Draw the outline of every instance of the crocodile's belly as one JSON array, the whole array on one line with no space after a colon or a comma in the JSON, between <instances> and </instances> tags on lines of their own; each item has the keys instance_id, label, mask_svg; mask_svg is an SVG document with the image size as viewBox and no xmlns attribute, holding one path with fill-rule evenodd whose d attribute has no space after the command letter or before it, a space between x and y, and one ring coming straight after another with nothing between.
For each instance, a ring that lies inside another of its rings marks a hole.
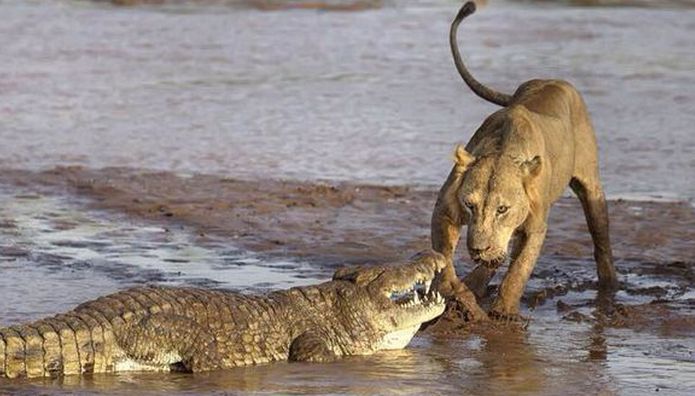
<instances>
[{"instance_id":1,"label":"crocodile's belly","mask_svg":"<svg viewBox=\"0 0 695 396\"><path fill-rule=\"evenodd\" d=\"M115 372L167 372L171 371L171 365L177 363L181 362L182 358L179 354L173 352L160 354L150 361L143 360L130 357L121 351L118 351L117 357L114 359L113 370Z\"/></svg>"}]
</instances>

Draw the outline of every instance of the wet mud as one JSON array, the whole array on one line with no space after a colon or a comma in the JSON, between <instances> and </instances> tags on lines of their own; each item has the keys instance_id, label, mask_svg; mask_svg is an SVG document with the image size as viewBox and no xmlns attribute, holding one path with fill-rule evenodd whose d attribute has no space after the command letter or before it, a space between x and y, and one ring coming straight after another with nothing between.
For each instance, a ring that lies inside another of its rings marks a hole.
<instances>
[{"instance_id":1,"label":"wet mud","mask_svg":"<svg viewBox=\"0 0 695 396\"><path fill-rule=\"evenodd\" d=\"M606 7L639 7L662 8L690 8L695 7L695 1L691 0L516 0L517 2L536 3L554 4L576 6L597 7L595 6Z\"/></svg>"},{"instance_id":2,"label":"wet mud","mask_svg":"<svg viewBox=\"0 0 695 396\"><path fill-rule=\"evenodd\" d=\"M36 319L70 309L81 302L131 286L147 284L191 285L208 288L223 288L249 292L262 292L271 289L314 283L325 276L300 260L262 259L256 254L233 244L225 239L211 236L201 240L192 227L147 221L112 212L108 213L86 209L87 198L52 194L38 188L29 190L23 187L0 185L0 274L0 314L0 324L7 325Z\"/></svg>"},{"instance_id":3,"label":"wet mud","mask_svg":"<svg viewBox=\"0 0 695 396\"><path fill-rule=\"evenodd\" d=\"M548 240L521 302L526 323L468 323L454 310L419 335L409 349L325 365L280 364L192 376L134 374L53 381L0 382L0 391L41 392L126 392L133 387L152 394L164 390L180 394L214 391L237 392L447 394L462 392L497 394L564 394L652 392L657 390L673 394L686 394L695 387L695 267L691 257L695 241L695 210L689 203L673 202L609 201L612 237L622 289L613 296L597 293L591 244L580 207L574 198L566 197L552 209ZM43 172L3 170L0 183L28 208L33 202L74 196L71 210L90 214L86 217L43 214L47 234L70 232L96 215L131 227L107 233L108 238L72 238L65 236L51 238L51 251L43 248L35 237L30 244L4 243L1 249L5 281L18 286L3 293L11 323L63 310L81 300L138 282L161 283L175 282L253 291L317 282L329 278L333 269L342 264L400 260L428 245L428 223L436 191L429 189L372 186L343 183L312 183L269 180L245 181L210 175L182 175L117 168L94 170L72 167ZM142 264L138 244L164 238L171 232L179 233L178 241L192 249L209 249L189 259L162 254L160 245L150 267ZM114 244L136 252L101 267L127 275L86 276L100 266L97 258L78 260L82 248L103 256ZM28 227L17 209L8 208L0 223L0 233L8 236ZM225 261L240 269L266 262L282 263L278 274L251 268L255 278L242 273L225 275ZM29 276L69 297L44 294L40 299L25 299L30 283ZM460 275L471 270L468 259L463 255L458 262ZM487 306L495 294L496 278L482 304ZM230 246L256 259L237 253L236 260L228 260ZM33 271L17 268L27 259L36 265ZM41 268L51 268L60 278L47 277ZM128 235L139 243L127 244L118 235ZM71 291L84 289L89 282L89 293ZM136 231L141 227L162 232Z\"/></svg>"},{"instance_id":4,"label":"wet mud","mask_svg":"<svg viewBox=\"0 0 695 396\"><path fill-rule=\"evenodd\" d=\"M235 244L270 255L291 255L328 266L366 261L380 262L403 258L404 252L414 252L429 247L429 222L437 191L433 189L402 186L381 186L333 182L318 183L272 180L247 180L200 174L183 176L168 172L151 172L121 168L95 170L79 167L58 167L51 171L37 172L5 170L0 177L0 182L18 185L43 185L50 189L92 198L89 204L92 208L116 210L138 217L195 227L200 238L213 234L223 236ZM657 202L624 200L609 200L612 244L618 267L634 262L667 264L682 262L686 267L692 263L692 253L695 249L695 208L688 202ZM548 235L543 250L543 256L566 257L571 260L590 260L593 254L591 241L580 204L574 197L567 196L556 203L551 210ZM464 261L462 270L465 274L468 267Z\"/></svg>"},{"instance_id":5,"label":"wet mud","mask_svg":"<svg viewBox=\"0 0 695 396\"><path fill-rule=\"evenodd\" d=\"M466 141L492 107L468 92L452 66L446 35L456 6L447 0L319 1L234 0L114 2L149 3L139 7L115 7L88 1L26 2L0 1L4 24L0 24L0 116L0 326L61 312L98 295L140 283L188 284L253 292L323 281L341 264L400 260L429 245L429 222L437 185L446 176L454 143ZM578 201L562 198L552 209L547 243L523 299L524 323L470 325L455 310L417 337L407 350L321 365L278 364L190 376L142 374L64 378L60 380L0 382L0 394L198 394L202 393L579 395L592 394L695 394L695 296L693 275L695 244L695 163L693 67L695 60L691 0L640 0L494 1L466 25L461 45L476 77L505 92L532 77L560 77L578 86L590 108L599 141L603 181L609 197L613 246L622 290L612 297L597 293L590 240ZM377 6L363 12L315 12L343 8L369 3ZM661 9L606 7L579 8L575 5L636 5ZM460 275L472 269L463 252L457 263ZM275 4L314 9L267 12ZM495 292L496 278L482 304L487 307ZM95 169L126 164L135 169ZM137 171L162 168L179 173ZM261 4L253 9L226 4Z\"/></svg>"}]
</instances>

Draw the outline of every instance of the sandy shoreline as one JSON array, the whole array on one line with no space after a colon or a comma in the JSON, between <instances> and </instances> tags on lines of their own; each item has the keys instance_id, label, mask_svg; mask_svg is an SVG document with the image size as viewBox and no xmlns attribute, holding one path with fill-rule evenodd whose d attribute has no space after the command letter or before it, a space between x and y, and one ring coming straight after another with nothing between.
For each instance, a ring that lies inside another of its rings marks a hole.
<instances>
[{"instance_id":1,"label":"sandy shoreline","mask_svg":"<svg viewBox=\"0 0 695 396\"><path fill-rule=\"evenodd\" d=\"M41 185L57 190L91 197L95 208L117 210L139 217L173 224L182 223L196 227L201 238L212 233L226 237L235 244L268 255L294 256L325 265L368 261L377 262L400 259L429 245L429 220L436 196L435 190L339 183L333 184L269 180L245 181L211 175L180 176L167 172L152 172L122 168L92 170L79 167L60 167L49 171L33 172L18 170L3 170L0 182L19 185ZM614 253L619 266L621 259L649 262L692 262L691 252L695 251L695 209L686 202L645 202L617 200L609 202ZM580 205L576 199L567 197L560 200L551 211L549 233L542 254L591 260L592 255L591 243Z\"/></svg>"},{"instance_id":2,"label":"sandy shoreline","mask_svg":"<svg viewBox=\"0 0 695 396\"><path fill-rule=\"evenodd\" d=\"M601 296L596 290L591 244L580 207L575 198L562 198L552 210L548 240L522 300L522 312L531 319L527 332L509 331L497 324L469 325L452 311L418 337L413 347L404 351L416 362L414 371L401 359L389 364L389 355L315 368L291 365L272 365L219 375L277 376L279 383L263 379L247 389L238 383L218 382L217 376L184 378L182 383L197 389L259 390L300 388L303 393L316 385L311 378L300 385L289 384L283 373L290 369L310 373L323 384L368 364L384 377L405 370L404 379L415 378L425 386L450 392L498 386L502 395L545 374L552 377L545 383L536 383L535 394L556 394L565 387L598 393L608 390L689 389L695 345L692 340L695 323L695 266L692 257L695 246L695 210L689 203L665 202L609 201L613 246L622 286L616 297ZM7 169L0 172L0 184L16 195L35 192L35 199L49 196L80 197L81 207L109 212L128 218L190 235L193 243L203 245L226 243L256 252L261 259L289 259L309 263L303 270L327 275L340 264L400 260L429 245L429 218L436 194L434 190L341 183L330 184L271 180L236 180L213 175L182 176L171 173L118 168L96 170L76 167L63 167L41 172ZM12 240L0 249L9 265L6 274L12 282L26 282L23 264L42 265L23 258L28 252L12 251ZM80 391L97 392L116 386L100 378L76 385L63 381L59 386ZM75 288L84 288L78 273L61 264L55 269ZM53 391L56 384L21 384L15 389ZM461 253L459 273L464 276L470 269L466 253ZM155 390L161 388L171 377L146 379ZM419 372L423 366L446 377L440 381ZM26 315L38 308L25 302L14 315ZM361 384L365 375L359 371L349 389ZM15 229L10 211L8 223L0 226ZM475 366L451 371L467 361ZM660 372L653 359L665 362ZM28 288L47 281L36 278ZM91 272L90 263L85 263L82 271ZM503 379L492 375L501 369ZM72 293L69 285L58 289Z\"/></svg>"}]
</instances>

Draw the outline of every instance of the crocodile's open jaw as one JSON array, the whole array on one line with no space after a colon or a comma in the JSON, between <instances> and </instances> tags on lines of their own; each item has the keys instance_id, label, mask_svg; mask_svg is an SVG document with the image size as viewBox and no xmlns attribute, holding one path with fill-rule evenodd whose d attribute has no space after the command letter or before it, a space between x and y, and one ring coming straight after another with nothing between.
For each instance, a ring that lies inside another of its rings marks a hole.
<instances>
[{"instance_id":1,"label":"crocodile's open jaw","mask_svg":"<svg viewBox=\"0 0 695 396\"><path fill-rule=\"evenodd\" d=\"M339 269L334 275L333 279L347 281L355 285L368 302L365 306L364 316L384 335L377 342L375 346L377 350L405 348L422 323L432 320L443 313L445 308L444 298L430 287L436 275L446 266L446 258L435 251L426 251L412 258L408 263L393 265L352 266Z\"/></svg>"},{"instance_id":2,"label":"crocodile's open jaw","mask_svg":"<svg viewBox=\"0 0 695 396\"><path fill-rule=\"evenodd\" d=\"M381 342L378 347L379 350L386 350L401 349L407 346L419 328L421 324L437 317L443 313L445 308L445 299L437 292L430 289L432 280L418 281L413 287L408 290L391 293L390 298L400 311L396 315L399 319L395 330L385 334Z\"/></svg>"},{"instance_id":3,"label":"crocodile's open jaw","mask_svg":"<svg viewBox=\"0 0 695 396\"><path fill-rule=\"evenodd\" d=\"M403 290L398 290L388 293L388 297L396 307L395 312L391 312L392 319L395 329L385 334L381 342L378 347L379 350L385 350L402 349L409 343L419 328L421 324L437 317L443 313L445 308L445 300L438 292L431 290L432 278L425 278L418 280L409 287Z\"/></svg>"},{"instance_id":4,"label":"crocodile's open jaw","mask_svg":"<svg viewBox=\"0 0 695 396\"><path fill-rule=\"evenodd\" d=\"M432 282L437 274L443 270L447 262L445 256L433 251L424 251L412 258L408 263L392 265L371 265L344 267L335 272L332 280L351 282L364 300L362 314L382 336L372 345L376 350L404 348L413 337L422 323L429 321L444 313L445 301L439 293L431 289Z\"/></svg>"}]
</instances>

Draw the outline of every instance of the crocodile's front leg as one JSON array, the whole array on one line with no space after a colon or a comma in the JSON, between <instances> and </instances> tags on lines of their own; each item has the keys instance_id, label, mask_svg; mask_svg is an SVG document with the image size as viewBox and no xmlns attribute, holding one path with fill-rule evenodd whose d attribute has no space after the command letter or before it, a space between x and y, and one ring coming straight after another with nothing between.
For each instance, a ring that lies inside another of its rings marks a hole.
<instances>
[{"instance_id":1,"label":"crocodile's front leg","mask_svg":"<svg viewBox=\"0 0 695 396\"><path fill-rule=\"evenodd\" d=\"M192 372L208 371L223 368L223 362L219 354L216 339L208 330L189 318L171 313L158 313L144 317L141 321L127 325L117 333L117 342L125 354L126 359L116 363L116 371L129 369L129 358L136 363L155 368Z\"/></svg>"},{"instance_id":2,"label":"crocodile's front leg","mask_svg":"<svg viewBox=\"0 0 695 396\"><path fill-rule=\"evenodd\" d=\"M302 334L293 340L290 346L289 357L288 356L289 361L327 362L333 361L337 359L335 352L331 349L325 339L315 332L309 331Z\"/></svg>"}]
</instances>

